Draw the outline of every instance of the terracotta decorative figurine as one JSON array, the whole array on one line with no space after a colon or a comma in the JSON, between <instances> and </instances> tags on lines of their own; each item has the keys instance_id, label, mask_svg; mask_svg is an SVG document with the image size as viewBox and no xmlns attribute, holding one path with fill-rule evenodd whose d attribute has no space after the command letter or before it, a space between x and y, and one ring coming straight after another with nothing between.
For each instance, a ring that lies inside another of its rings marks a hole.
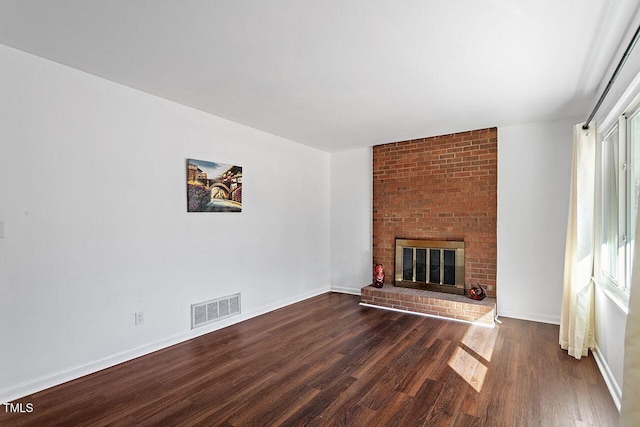
<instances>
[{"instance_id":1,"label":"terracotta decorative figurine","mask_svg":"<svg viewBox=\"0 0 640 427\"><path fill-rule=\"evenodd\" d=\"M374 268L373 281L372 285L377 288L381 288L383 287L384 279L384 268L382 264L376 264Z\"/></svg>"}]
</instances>

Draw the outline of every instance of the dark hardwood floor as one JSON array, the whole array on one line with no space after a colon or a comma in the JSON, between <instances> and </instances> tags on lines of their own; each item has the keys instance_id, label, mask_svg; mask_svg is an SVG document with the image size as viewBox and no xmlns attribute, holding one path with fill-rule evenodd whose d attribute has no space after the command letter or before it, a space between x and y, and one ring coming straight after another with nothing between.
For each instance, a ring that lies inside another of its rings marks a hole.
<instances>
[{"instance_id":1,"label":"dark hardwood floor","mask_svg":"<svg viewBox=\"0 0 640 427\"><path fill-rule=\"evenodd\" d=\"M617 426L618 413L592 356L577 361L558 347L558 326L504 318L502 324L492 329L449 321L358 306L358 296L331 293L322 295L15 401L33 404L33 412L9 414L0 406L0 425L68 426L105 425L301 426L306 425L337 426Z\"/></svg>"}]
</instances>

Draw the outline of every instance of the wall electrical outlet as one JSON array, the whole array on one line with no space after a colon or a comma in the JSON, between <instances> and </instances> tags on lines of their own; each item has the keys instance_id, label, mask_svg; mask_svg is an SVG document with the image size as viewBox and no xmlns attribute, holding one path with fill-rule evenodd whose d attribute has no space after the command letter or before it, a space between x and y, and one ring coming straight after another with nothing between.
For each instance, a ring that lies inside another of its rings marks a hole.
<instances>
[{"instance_id":1,"label":"wall electrical outlet","mask_svg":"<svg viewBox=\"0 0 640 427\"><path fill-rule=\"evenodd\" d=\"M135 326L140 325L144 323L144 312L142 311L135 313Z\"/></svg>"}]
</instances>

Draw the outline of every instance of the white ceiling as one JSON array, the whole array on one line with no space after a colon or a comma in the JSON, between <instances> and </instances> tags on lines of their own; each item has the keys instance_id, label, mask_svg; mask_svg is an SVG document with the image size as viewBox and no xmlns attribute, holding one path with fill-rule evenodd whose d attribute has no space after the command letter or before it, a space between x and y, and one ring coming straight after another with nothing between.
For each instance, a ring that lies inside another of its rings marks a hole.
<instances>
[{"instance_id":1,"label":"white ceiling","mask_svg":"<svg viewBox=\"0 0 640 427\"><path fill-rule=\"evenodd\" d=\"M624 39L640 4L635 0L161 0L0 0L0 43L11 46L60 63L246 125L327 151L334 151L474 129L589 115L601 81L608 78L610 64L618 61L616 50L629 41Z\"/></svg>"}]
</instances>

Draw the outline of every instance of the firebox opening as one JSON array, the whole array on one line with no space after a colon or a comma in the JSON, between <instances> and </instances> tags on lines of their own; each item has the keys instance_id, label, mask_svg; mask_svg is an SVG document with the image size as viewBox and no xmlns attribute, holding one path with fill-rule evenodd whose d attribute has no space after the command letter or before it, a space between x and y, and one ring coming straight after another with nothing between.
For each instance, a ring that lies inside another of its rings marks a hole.
<instances>
[{"instance_id":1,"label":"firebox opening","mask_svg":"<svg viewBox=\"0 0 640 427\"><path fill-rule=\"evenodd\" d=\"M458 294L464 294L464 241L441 241L396 239L395 286L423 289Z\"/></svg>"}]
</instances>

